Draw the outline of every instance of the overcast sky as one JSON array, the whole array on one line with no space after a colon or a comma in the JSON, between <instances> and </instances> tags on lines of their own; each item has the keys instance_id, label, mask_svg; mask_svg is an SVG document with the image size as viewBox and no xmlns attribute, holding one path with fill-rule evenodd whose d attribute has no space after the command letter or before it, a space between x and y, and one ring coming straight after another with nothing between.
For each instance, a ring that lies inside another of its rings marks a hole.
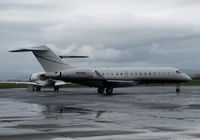
<instances>
[{"instance_id":1,"label":"overcast sky","mask_svg":"<svg viewBox=\"0 0 200 140\"><path fill-rule=\"evenodd\" d=\"M200 70L200 0L0 0L0 72L10 71L23 72L38 72L43 70L31 53L8 53L8 50L18 48L29 47L41 45L47 45L53 49L57 54L74 55L89 55L90 59L76 60L64 60L74 66L90 66L95 67L120 66L168 66L177 67L183 69L193 69Z\"/></svg>"}]
</instances>

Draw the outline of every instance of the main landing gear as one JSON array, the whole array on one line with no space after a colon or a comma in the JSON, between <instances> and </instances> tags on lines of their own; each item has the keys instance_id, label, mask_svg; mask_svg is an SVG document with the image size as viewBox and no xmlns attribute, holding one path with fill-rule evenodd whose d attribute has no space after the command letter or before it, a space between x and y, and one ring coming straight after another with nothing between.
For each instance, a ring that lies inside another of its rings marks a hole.
<instances>
[{"instance_id":1,"label":"main landing gear","mask_svg":"<svg viewBox=\"0 0 200 140\"><path fill-rule=\"evenodd\" d=\"M113 92L113 88L111 87L107 87L106 90L106 95L111 95ZM97 88L99 89L97 90L99 94L103 94L105 89L106 88L99 87L101 88Z\"/></svg>"},{"instance_id":2,"label":"main landing gear","mask_svg":"<svg viewBox=\"0 0 200 140\"><path fill-rule=\"evenodd\" d=\"M41 91L41 87L36 87L36 91L40 92Z\"/></svg>"},{"instance_id":3,"label":"main landing gear","mask_svg":"<svg viewBox=\"0 0 200 140\"><path fill-rule=\"evenodd\" d=\"M98 88L97 90L99 94L103 94L105 89L106 88Z\"/></svg>"},{"instance_id":4,"label":"main landing gear","mask_svg":"<svg viewBox=\"0 0 200 140\"><path fill-rule=\"evenodd\" d=\"M41 87L32 87L32 91L40 92L41 91Z\"/></svg>"},{"instance_id":5,"label":"main landing gear","mask_svg":"<svg viewBox=\"0 0 200 140\"><path fill-rule=\"evenodd\" d=\"M107 89L106 87L106 93L107 95L111 95L113 92L113 88L112 87L108 87Z\"/></svg>"}]
</instances>

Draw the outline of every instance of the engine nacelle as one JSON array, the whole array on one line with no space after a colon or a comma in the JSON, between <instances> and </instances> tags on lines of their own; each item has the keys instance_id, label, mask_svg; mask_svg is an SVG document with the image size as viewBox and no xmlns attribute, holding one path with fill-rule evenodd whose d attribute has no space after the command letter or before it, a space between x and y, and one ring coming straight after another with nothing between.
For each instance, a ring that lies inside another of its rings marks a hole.
<instances>
[{"instance_id":1,"label":"engine nacelle","mask_svg":"<svg viewBox=\"0 0 200 140\"><path fill-rule=\"evenodd\" d=\"M75 68L67 70L60 72L56 72L48 73L44 74L46 78L50 78L59 79L64 78L66 79L71 78L69 79L79 78L83 79L90 78L94 77L94 73L92 69L86 68Z\"/></svg>"},{"instance_id":2,"label":"engine nacelle","mask_svg":"<svg viewBox=\"0 0 200 140\"><path fill-rule=\"evenodd\" d=\"M61 76L61 72L49 72L44 74L43 73L44 77L48 78L59 79Z\"/></svg>"},{"instance_id":3,"label":"engine nacelle","mask_svg":"<svg viewBox=\"0 0 200 140\"><path fill-rule=\"evenodd\" d=\"M94 73L92 69L86 68L73 68L75 69L71 69L66 71L61 72L61 77L66 78L90 78L94 77Z\"/></svg>"},{"instance_id":4,"label":"engine nacelle","mask_svg":"<svg viewBox=\"0 0 200 140\"><path fill-rule=\"evenodd\" d=\"M41 73L35 73L30 75L29 80L29 81L34 82L40 80L46 80L46 77L42 76L46 73L43 72L39 72Z\"/></svg>"}]
</instances>

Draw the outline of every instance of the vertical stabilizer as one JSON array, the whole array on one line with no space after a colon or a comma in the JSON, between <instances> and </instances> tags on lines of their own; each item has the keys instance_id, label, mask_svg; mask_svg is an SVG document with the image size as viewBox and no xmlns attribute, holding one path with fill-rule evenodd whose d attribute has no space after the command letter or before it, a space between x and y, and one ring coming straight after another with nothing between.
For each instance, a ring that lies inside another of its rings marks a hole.
<instances>
[{"instance_id":1,"label":"vertical stabilizer","mask_svg":"<svg viewBox=\"0 0 200 140\"><path fill-rule=\"evenodd\" d=\"M70 68L70 66L68 64L64 63L62 59L53 52L52 50L45 46L41 46L37 47L33 47L28 49L22 49L10 51L11 52L33 52L33 53L43 68L46 72L57 72L65 70Z\"/></svg>"}]
</instances>

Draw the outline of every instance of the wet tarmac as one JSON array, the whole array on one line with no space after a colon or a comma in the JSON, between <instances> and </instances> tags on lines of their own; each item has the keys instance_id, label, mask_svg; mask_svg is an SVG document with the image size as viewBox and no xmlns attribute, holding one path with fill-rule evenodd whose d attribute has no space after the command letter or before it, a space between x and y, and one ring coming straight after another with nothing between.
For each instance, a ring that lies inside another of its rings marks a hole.
<instances>
[{"instance_id":1,"label":"wet tarmac","mask_svg":"<svg viewBox=\"0 0 200 140\"><path fill-rule=\"evenodd\" d=\"M179 96L175 94L175 87L135 87L131 88L115 89L115 94L111 96L98 95L95 88L73 88L61 89L59 93L52 92L52 89L45 89L41 92L31 92L26 89L0 89L0 140L31 140L35 139L48 140L120 140L124 139L129 140L193 140L200 139L200 87L182 87L182 92Z\"/></svg>"}]
</instances>

